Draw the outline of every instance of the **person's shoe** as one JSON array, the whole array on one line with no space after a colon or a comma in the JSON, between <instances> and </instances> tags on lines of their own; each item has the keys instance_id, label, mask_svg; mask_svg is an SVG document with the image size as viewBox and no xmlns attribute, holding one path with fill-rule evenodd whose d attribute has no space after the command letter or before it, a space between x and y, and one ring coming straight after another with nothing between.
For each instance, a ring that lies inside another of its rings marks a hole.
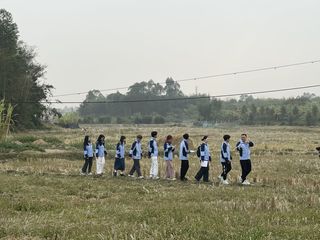
<instances>
[{"instance_id":1,"label":"person's shoe","mask_svg":"<svg viewBox=\"0 0 320 240\"><path fill-rule=\"evenodd\" d=\"M238 178L238 182L242 184L243 182L242 177L240 175Z\"/></svg>"},{"instance_id":2,"label":"person's shoe","mask_svg":"<svg viewBox=\"0 0 320 240\"><path fill-rule=\"evenodd\" d=\"M80 174L81 176L85 176L87 174L81 171Z\"/></svg>"},{"instance_id":3,"label":"person's shoe","mask_svg":"<svg viewBox=\"0 0 320 240\"><path fill-rule=\"evenodd\" d=\"M156 180L161 179L157 176L156 176L151 179Z\"/></svg>"},{"instance_id":4,"label":"person's shoe","mask_svg":"<svg viewBox=\"0 0 320 240\"><path fill-rule=\"evenodd\" d=\"M176 178L172 178L169 180L173 181L176 181Z\"/></svg>"},{"instance_id":5,"label":"person's shoe","mask_svg":"<svg viewBox=\"0 0 320 240\"><path fill-rule=\"evenodd\" d=\"M250 185L250 182L247 180L246 180L242 182L242 185Z\"/></svg>"},{"instance_id":6,"label":"person's shoe","mask_svg":"<svg viewBox=\"0 0 320 240\"><path fill-rule=\"evenodd\" d=\"M134 178L134 175L128 174L128 177L130 177Z\"/></svg>"},{"instance_id":7,"label":"person's shoe","mask_svg":"<svg viewBox=\"0 0 320 240\"><path fill-rule=\"evenodd\" d=\"M144 179L144 177L143 176L139 176L138 179Z\"/></svg>"},{"instance_id":8,"label":"person's shoe","mask_svg":"<svg viewBox=\"0 0 320 240\"><path fill-rule=\"evenodd\" d=\"M221 181L223 181L223 178L220 174L217 178Z\"/></svg>"},{"instance_id":9,"label":"person's shoe","mask_svg":"<svg viewBox=\"0 0 320 240\"><path fill-rule=\"evenodd\" d=\"M117 177L117 172L113 172L113 176L116 177Z\"/></svg>"},{"instance_id":10,"label":"person's shoe","mask_svg":"<svg viewBox=\"0 0 320 240\"><path fill-rule=\"evenodd\" d=\"M90 176L94 175L90 172L90 173L87 174Z\"/></svg>"},{"instance_id":11,"label":"person's shoe","mask_svg":"<svg viewBox=\"0 0 320 240\"><path fill-rule=\"evenodd\" d=\"M223 180L222 183L224 185L229 185L229 184L228 180Z\"/></svg>"},{"instance_id":12,"label":"person's shoe","mask_svg":"<svg viewBox=\"0 0 320 240\"><path fill-rule=\"evenodd\" d=\"M120 176L125 176L125 174L124 173L120 173Z\"/></svg>"},{"instance_id":13,"label":"person's shoe","mask_svg":"<svg viewBox=\"0 0 320 240\"><path fill-rule=\"evenodd\" d=\"M199 181L196 177L195 180L198 184L200 181L200 179Z\"/></svg>"}]
</instances>

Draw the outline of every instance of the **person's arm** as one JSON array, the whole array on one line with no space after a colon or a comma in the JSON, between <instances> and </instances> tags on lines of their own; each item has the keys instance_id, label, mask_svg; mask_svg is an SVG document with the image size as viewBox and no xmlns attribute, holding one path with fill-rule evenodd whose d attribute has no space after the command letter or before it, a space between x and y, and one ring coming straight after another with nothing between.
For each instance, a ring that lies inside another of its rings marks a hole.
<instances>
[{"instance_id":1,"label":"person's arm","mask_svg":"<svg viewBox=\"0 0 320 240\"><path fill-rule=\"evenodd\" d=\"M96 159L98 156L99 148L99 144L97 142L95 152Z\"/></svg>"},{"instance_id":2,"label":"person's arm","mask_svg":"<svg viewBox=\"0 0 320 240\"><path fill-rule=\"evenodd\" d=\"M85 144L84 146L84 157L87 158L88 156L87 146Z\"/></svg>"},{"instance_id":3,"label":"person's arm","mask_svg":"<svg viewBox=\"0 0 320 240\"><path fill-rule=\"evenodd\" d=\"M134 142L131 147L130 151L129 152L129 156L132 157L133 156L133 152L134 152L136 146L136 142Z\"/></svg>"},{"instance_id":4,"label":"person's arm","mask_svg":"<svg viewBox=\"0 0 320 240\"><path fill-rule=\"evenodd\" d=\"M153 140L151 141L150 142L151 154L154 154L155 148L154 141Z\"/></svg>"},{"instance_id":5,"label":"person's arm","mask_svg":"<svg viewBox=\"0 0 320 240\"><path fill-rule=\"evenodd\" d=\"M242 156L243 150L240 142L238 142L236 146L237 151L239 152L240 156Z\"/></svg>"},{"instance_id":6,"label":"person's arm","mask_svg":"<svg viewBox=\"0 0 320 240\"><path fill-rule=\"evenodd\" d=\"M116 147L116 156L117 158L121 158L120 144L118 143Z\"/></svg>"},{"instance_id":7,"label":"person's arm","mask_svg":"<svg viewBox=\"0 0 320 240\"><path fill-rule=\"evenodd\" d=\"M164 152L167 153L171 150L168 148L168 144L166 143L164 143Z\"/></svg>"},{"instance_id":8,"label":"person's arm","mask_svg":"<svg viewBox=\"0 0 320 240\"><path fill-rule=\"evenodd\" d=\"M221 152L222 154L222 158L226 161L230 160L228 159L227 144L225 143L223 143Z\"/></svg>"},{"instance_id":9,"label":"person's arm","mask_svg":"<svg viewBox=\"0 0 320 240\"><path fill-rule=\"evenodd\" d=\"M105 146L105 144L103 144L104 148L104 154L106 157L108 153L107 152Z\"/></svg>"},{"instance_id":10,"label":"person's arm","mask_svg":"<svg viewBox=\"0 0 320 240\"><path fill-rule=\"evenodd\" d=\"M202 161L206 160L204 159L205 157L205 144L201 144L200 151L200 156Z\"/></svg>"}]
</instances>

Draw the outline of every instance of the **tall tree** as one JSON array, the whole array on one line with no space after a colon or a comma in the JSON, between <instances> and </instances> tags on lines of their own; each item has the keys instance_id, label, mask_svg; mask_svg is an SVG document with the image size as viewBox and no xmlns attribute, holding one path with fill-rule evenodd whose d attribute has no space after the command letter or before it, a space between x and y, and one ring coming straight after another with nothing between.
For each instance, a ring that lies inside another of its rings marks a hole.
<instances>
[{"instance_id":1,"label":"tall tree","mask_svg":"<svg viewBox=\"0 0 320 240\"><path fill-rule=\"evenodd\" d=\"M35 60L36 54L34 50L21 41L19 39L19 34L17 25L13 20L12 15L7 11L3 9L0 9L0 84L1 88L0 95L0 99L4 99L5 103L11 103L15 106L14 111L15 121L18 126L23 127L32 127L39 126L46 110L48 105L42 102L46 102L48 97L51 93L52 86L43 83L43 79L46 67L40 64Z\"/></svg>"}]
</instances>

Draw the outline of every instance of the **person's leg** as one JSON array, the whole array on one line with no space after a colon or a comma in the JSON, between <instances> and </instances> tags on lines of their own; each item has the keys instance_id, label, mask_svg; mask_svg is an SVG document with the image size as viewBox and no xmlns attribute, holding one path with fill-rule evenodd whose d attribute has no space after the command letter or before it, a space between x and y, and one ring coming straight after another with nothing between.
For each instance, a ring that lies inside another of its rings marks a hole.
<instances>
[{"instance_id":1,"label":"person's leg","mask_svg":"<svg viewBox=\"0 0 320 240\"><path fill-rule=\"evenodd\" d=\"M135 168L137 172L138 176L138 177L142 176L141 172L140 163L140 159L136 159L134 160L135 164Z\"/></svg>"},{"instance_id":2,"label":"person's leg","mask_svg":"<svg viewBox=\"0 0 320 240\"><path fill-rule=\"evenodd\" d=\"M158 177L158 158L157 157L153 157L154 166L153 173L153 177Z\"/></svg>"},{"instance_id":3,"label":"person's leg","mask_svg":"<svg viewBox=\"0 0 320 240\"><path fill-rule=\"evenodd\" d=\"M101 157L98 157L96 161L96 172L98 175L101 174L101 169L100 171L101 167Z\"/></svg>"},{"instance_id":4,"label":"person's leg","mask_svg":"<svg viewBox=\"0 0 320 240\"><path fill-rule=\"evenodd\" d=\"M199 181L200 181L203 176L204 170L203 172L203 167L200 167L200 168L195 177L196 180Z\"/></svg>"},{"instance_id":5,"label":"person's leg","mask_svg":"<svg viewBox=\"0 0 320 240\"><path fill-rule=\"evenodd\" d=\"M101 173L103 174L104 173L105 161L105 157L102 157L101 164Z\"/></svg>"},{"instance_id":6,"label":"person's leg","mask_svg":"<svg viewBox=\"0 0 320 240\"><path fill-rule=\"evenodd\" d=\"M185 175L187 174L189 167L189 160L186 160L186 164ZM186 178L185 176L184 178Z\"/></svg>"},{"instance_id":7,"label":"person's leg","mask_svg":"<svg viewBox=\"0 0 320 240\"><path fill-rule=\"evenodd\" d=\"M169 175L171 176L169 176L172 180L175 176L173 175L175 175L174 170L173 161L171 161L173 160L169 161Z\"/></svg>"},{"instance_id":8,"label":"person's leg","mask_svg":"<svg viewBox=\"0 0 320 240\"><path fill-rule=\"evenodd\" d=\"M170 162L169 160L165 160L166 164L166 178L170 178L170 166L168 165L170 165L169 161Z\"/></svg>"},{"instance_id":9,"label":"person's leg","mask_svg":"<svg viewBox=\"0 0 320 240\"><path fill-rule=\"evenodd\" d=\"M223 180L226 180L226 167L227 167L225 162L221 162L222 167L222 171L221 176Z\"/></svg>"},{"instance_id":10,"label":"person's leg","mask_svg":"<svg viewBox=\"0 0 320 240\"><path fill-rule=\"evenodd\" d=\"M251 171L252 167L251 162L251 160L247 160L247 171L246 178L248 176Z\"/></svg>"},{"instance_id":11,"label":"person's leg","mask_svg":"<svg viewBox=\"0 0 320 240\"><path fill-rule=\"evenodd\" d=\"M231 171L232 167L231 162L227 164L226 167L226 175L225 173L226 177L225 180L226 180L229 172Z\"/></svg>"},{"instance_id":12,"label":"person's leg","mask_svg":"<svg viewBox=\"0 0 320 240\"><path fill-rule=\"evenodd\" d=\"M241 161L240 161L242 169L242 174L241 179L242 177L242 182L244 182L245 181L247 176L251 170L251 164L250 160L243 160Z\"/></svg>"},{"instance_id":13,"label":"person's leg","mask_svg":"<svg viewBox=\"0 0 320 240\"><path fill-rule=\"evenodd\" d=\"M185 176L187 172L188 165L188 161L186 160L181 160L181 165L180 178L181 180L185 180Z\"/></svg>"},{"instance_id":14,"label":"person's leg","mask_svg":"<svg viewBox=\"0 0 320 240\"><path fill-rule=\"evenodd\" d=\"M181 163L180 168L180 180L183 180L184 175L183 177L184 169L183 171L184 167L184 163L183 162L185 161L180 160Z\"/></svg>"},{"instance_id":15,"label":"person's leg","mask_svg":"<svg viewBox=\"0 0 320 240\"><path fill-rule=\"evenodd\" d=\"M150 160L151 160L150 174L150 178L154 177L153 176L154 170L154 163L153 158L152 156Z\"/></svg>"},{"instance_id":16,"label":"person's leg","mask_svg":"<svg viewBox=\"0 0 320 240\"><path fill-rule=\"evenodd\" d=\"M93 161L93 157L89 157L89 162L88 169L88 173L92 173L91 172Z\"/></svg>"},{"instance_id":17,"label":"person's leg","mask_svg":"<svg viewBox=\"0 0 320 240\"><path fill-rule=\"evenodd\" d=\"M209 166L205 167L203 167L203 180L204 182L208 182L209 180Z\"/></svg>"},{"instance_id":18,"label":"person's leg","mask_svg":"<svg viewBox=\"0 0 320 240\"><path fill-rule=\"evenodd\" d=\"M83 172L81 173L85 173L83 174L87 173L87 170L89 162L89 158L85 158L84 161L85 161L81 171Z\"/></svg>"},{"instance_id":19,"label":"person's leg","mask_svg":"<svg viewBox=\"0 0 320 240\"><path fill-rule=\"evenodd\" d=\"M121 176L124 176L125 174L125 158L121 158L120 160L120 164Z\"/></svg>"},{"instance_id":20,"label":"person's leg","mask_svg":"<svg viewBox=\"0 0 320 240\"><path fill-rule=\"evenodd\" d=\"M133 175L136 170L136 161L137 160L133 159L133 165L129 173L129 175Z\"/></svg>"}]
</instances>

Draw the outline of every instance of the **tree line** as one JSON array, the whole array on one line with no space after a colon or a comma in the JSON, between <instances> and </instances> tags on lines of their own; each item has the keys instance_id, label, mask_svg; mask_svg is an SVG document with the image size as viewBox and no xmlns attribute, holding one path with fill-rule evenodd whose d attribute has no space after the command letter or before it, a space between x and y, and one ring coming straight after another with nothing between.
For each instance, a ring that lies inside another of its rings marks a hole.
<instances>
[{"instance_id":1,"label":"tree line","mask_svg":"<svg viewBox=\"0 0 320 240\"><path fill-rule=\"evenodd\" d=\"M253 96L243 95L238 99L223 100L212 98L203 94L185 95L182 91L179 84L171 78L167 78L164 86L156 83L152 80L136 83L129 87L126 93L117 92L104 96L100 91L96 90L90 91L78 110L82 123L133 123L140 124L175 122L192 122L197 125L201 125L205 123L234 123L246 125L318 125L320 121L319 106L320 102L320 98L313 94L305 93L301 96L293 98L284 98L280 99L268 98L254 98ZM133 100L146 100L144 99L163 100L161 101L129 102ZM92 102L107 102L100 104L92 104Z\"/></svg>"}]
</instances>

